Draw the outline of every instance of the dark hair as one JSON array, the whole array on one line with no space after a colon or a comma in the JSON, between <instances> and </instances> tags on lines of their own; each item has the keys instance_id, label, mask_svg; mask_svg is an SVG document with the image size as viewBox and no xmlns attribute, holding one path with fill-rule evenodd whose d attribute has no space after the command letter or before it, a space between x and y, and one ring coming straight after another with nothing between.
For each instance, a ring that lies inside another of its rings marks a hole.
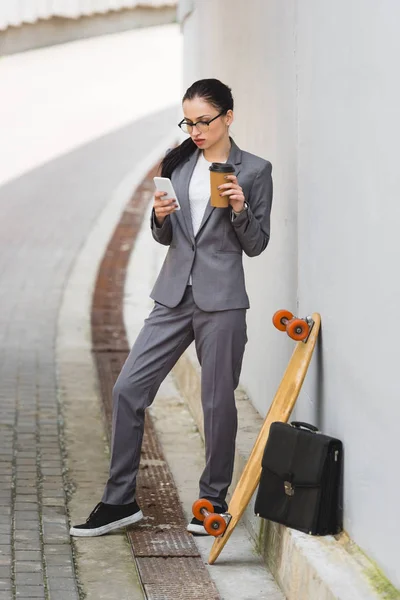
<instances>
[{"instance_id":1,"label":"dark hair","mask_svg":"<svg viewBox=\"0 0 400 600\"><path fill-rule=\"evenodd\" d=\"M231 89L220 81L216 79L202 79L192 84L187 90L182 99L182 103L186 100L190 100L194 98L199 98L203 99L216 108L220 112L226 114L228 110L233 110L234 104ZM168 152L161 164L161 176L170 178L174 170L194 153L197 148L191 138L188 138L177 147Z\"/></svg>"}]
</instances>

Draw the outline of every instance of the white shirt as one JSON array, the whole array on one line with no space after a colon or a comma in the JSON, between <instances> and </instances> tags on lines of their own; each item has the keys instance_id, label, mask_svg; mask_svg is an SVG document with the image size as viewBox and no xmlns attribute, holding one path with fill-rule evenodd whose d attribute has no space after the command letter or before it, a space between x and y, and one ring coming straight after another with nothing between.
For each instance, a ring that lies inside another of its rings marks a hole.
<instances>
[{"instance_id":1,"label":"white shirt","mask_svg":"<svg viewBox=\"0 0 400 600\"><path fill-rule=\"evenodd\" d=\"M210 181L210 173L209 169L210 163L204 157L203 151L200 154L193 172L189 186L189 200L194 236L198 233L211 194Z\"/></svg>"},{"instance_id":2,"label":"white shirt","mask_svg":"<svg viewBox=\"0 0 400 600\"><path fill-rule=\"evenodd\" d=\"M210 200L211 193L210 178L210 173L209 168L212 163L205 159L203 152L200 152L198 159L189 184L189 202L192 220L192 224L194 236L196 236L200 228L206 208ZM192 277L190 273L188 285L192 285ZM222 161L225 163L228 161Z\"/></svg>"},{"instance_id":3,"label":"white shirt","mask_svg":"<svg viewBox=\"0 0 400 600\"><path fill-rule=\"evenodd\" d=\"M211 192L210 179L210 173L209 169L210 163L204 157L203 152L200 152L198 159L189 184L189 202L192 220L192 224L194 236L198 233L207 205L210 199ZM188 285L192 285L192 277L190 273Z\"/></svg>"}]
</instances>

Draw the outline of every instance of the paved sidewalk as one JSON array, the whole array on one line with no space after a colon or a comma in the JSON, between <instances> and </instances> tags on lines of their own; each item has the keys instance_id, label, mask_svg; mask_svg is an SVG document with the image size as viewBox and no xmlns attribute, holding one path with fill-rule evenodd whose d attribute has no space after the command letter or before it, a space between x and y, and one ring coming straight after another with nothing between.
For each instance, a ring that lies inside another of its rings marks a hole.
<instances>
[{"instance_id":1,"label":"paved sidewalk","mask_svg":"<svg viewBox=\"0 0 400 600\"><path fill-rule=\"evenodd\" d=\"M93 425L87 411L93 411L96 428L90 429L91 443L84 448L96 454L103 484L108 459L105 453L104 432L96 396L86 396L85 384L89 372L82 363L80 400L86 411L65 425L62 418L55 349L60 305L70 271L89 233L123 181L125 194L135 182L123 178L157 148L162 155L160 142L178 119L176 106L180 95L180 69L172 79L166 72L156 84L151 74L159 66L159 56L167 43L173 61L179 61L181 40L178 26L165 26L86 40L2 58L0 62L0 271L1 275L0 298L0 599L33 598L76 600L79 592L74 569L67 521L66 492L72 492L65 468L65 435L70 425L75 433L86 419L88 426ZM111 564L109 552L97 553L91 565L87 562L80 575L88 600L135 598L138 583L128 546L118 538L112 545L112 556L117 560L126 552L129 572L124 574L115 569L111 595L103 580L111 579L106 567ZM93 494L91 490L83 509L92 508ZM79 452L83 447L75 443L76 463L81 466ZM155 91L165 75L163 96ZM69 381L76 381L77 369L69 375ZM101 250L107 241L103 234L100 242ZM77 322L70 335L76 335Z\"/></svg>"},{"instance_id":2,"label":"paved sidewalk","mask_svg":"<svg viewBox=\"0 0 400 600\"><path fill-rule=\"evenodd\" d=\"M115 189L134 163L140 161L144 153L150 153L157 144L161 133L170 130L170 122L175 114L175 110L149 117L51 162L0 188L0 268L2 284L0 288L0 483L1 521L0 551L1 563L0 600L12 599L14 586L19 598L44 598L47 593L56 600L78 598L73 570L66 512L63 473L63 448L60 442L58 396L56 376L55 345L57 319L63 290L70 268L85 238Z\"/></svg>"}]
</instances>

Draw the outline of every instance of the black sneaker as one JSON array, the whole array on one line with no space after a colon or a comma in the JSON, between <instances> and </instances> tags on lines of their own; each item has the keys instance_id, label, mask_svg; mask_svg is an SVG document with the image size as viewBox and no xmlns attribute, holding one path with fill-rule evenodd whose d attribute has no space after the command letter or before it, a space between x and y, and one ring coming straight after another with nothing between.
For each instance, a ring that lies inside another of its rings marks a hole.
<instances>
[{"instance_id":1,"label":"black sneaker","mask_svg":"<svg viewBox=\"0 0 400 600\"><path fill-rule=\"evenodd\" d=\"M209 535L205 528L204 529L203 521L198 520L197 518L193 517L187 527L187 531L195 535L202 535L206 536ZM213 505L215 513L222 514L220 513L225 513L227 509L217 506Z\"/></svg>"},{"instance_id":2,"label":"black sneaker","mask_svg":"<svg viewBox=\"0 0 400 600\"><path fill-rule=\"evenodd\" d=\"M112 531L135 523L143 519L143 514L136 501L125 505L112 505L99 502L87 519L86 523L71 527L70 532L70 536L86 537L90 537L103 535Z\"/></svg>"}]
</instances>

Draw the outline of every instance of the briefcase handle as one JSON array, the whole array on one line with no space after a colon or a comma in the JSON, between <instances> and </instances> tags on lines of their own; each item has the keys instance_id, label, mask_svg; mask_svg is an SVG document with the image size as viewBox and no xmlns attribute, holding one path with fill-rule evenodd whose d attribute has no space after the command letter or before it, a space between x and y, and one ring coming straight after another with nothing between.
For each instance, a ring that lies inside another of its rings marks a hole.
<instances>
[{"instance_id":1,"label":"briefcase handle","mask_svg":"<svg viewBox=\"0 0 400 600\"><path fill-rule=\"evenodd\" d=\"M319 431L318 428L313 425L304 422L296 421L292 421L291 424L291 426L302 429L306 429L316 433L317 432Z\"/></svg>"}]
</instances>

